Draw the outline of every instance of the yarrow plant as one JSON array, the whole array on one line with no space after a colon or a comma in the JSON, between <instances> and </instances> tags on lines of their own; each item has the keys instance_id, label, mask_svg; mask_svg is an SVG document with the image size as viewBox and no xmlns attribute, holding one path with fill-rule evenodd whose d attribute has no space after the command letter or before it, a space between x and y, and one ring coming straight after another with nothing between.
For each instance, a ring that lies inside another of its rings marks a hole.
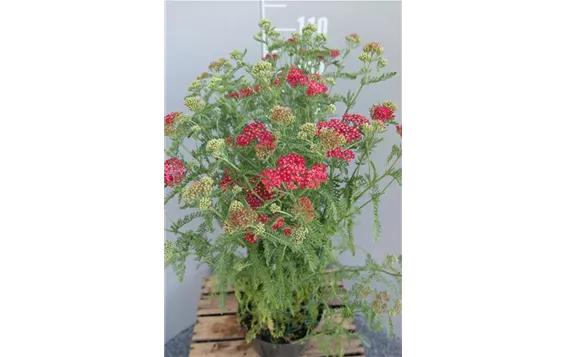
<instances>
[{"instance_id":1,"label":"yarrow plant","mask_svg":"<svg viewBox=\"0 0 566 357\"><path fill-rule=\"evenodd\" d=\"M238 299L240 317L247 322L248 340L261 335L276 343L300 342L308 338L324 339L353 334L342 325L342 319L362 313L372 328L379 329L385 323L391 332L391 317L401 312L401 255L389 255L379 263L367 252L364 266L343 266L337 257L345 251L357 252L353 230L356 217L366 205L373 204L375 240L380 236L379 200L392 183L401 184L401 145L393 145L385 167L378 169L369 157L390 129L401 136L401 124L396 121L396 105L389 101L376 103L364 113L352 113L353 108L362 89L393 77L395 72L381 73L387 62L383 57L384 47L375 41L362 45L357 33L346 36L345 48L328 48L325 36L316 34L316 26L308 25L284 40L267 19L259 23L261 31L253 38L266 44L268 54L250 63L245 60L246 51L233 50L227 57L216 60L190 84L184 103L191 113L172 112L165 116L165 135L171 137L171 144L165 151L170 158L165 161L166 203L176 197L182 208L192 211L172 224L169 230L178 238L165 244L165 266L172 266L182 281L187 257L192 254L198 261L214 267L215 293L224 296L228 285L233 285ZM358 91L344 94L333 93L334 87L339 80L359 80ZM361 46L359 69L345 71L344 59ZM340 288L336 282L346 279L354 282L351 289ZM340 301L341 309L330 309L330 300ZM187 228L193 220L201 220L197 228ZM372 289L372 283L380 283L385 289ZM318 73L319 63L324 63L325 72ZM194 144L191 150L185 146L191 139ZM322 315L321 327L314 330ZM346 108L337 115L338 106Z\"/></svg>"}]
</instances>

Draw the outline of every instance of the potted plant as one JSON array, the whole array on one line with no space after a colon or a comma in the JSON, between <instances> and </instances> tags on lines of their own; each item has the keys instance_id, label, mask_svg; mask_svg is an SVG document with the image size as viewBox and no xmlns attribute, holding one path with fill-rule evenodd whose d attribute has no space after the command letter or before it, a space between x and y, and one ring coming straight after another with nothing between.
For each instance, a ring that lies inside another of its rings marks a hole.
<instances>
[{"instance_id":1,"label":"potted plant","mask_svg":"<svg viewBox=\"0 0 566 357\"><path fill-rule=\"evenodd\" d=\"M174 198L191 213L171 225L169 231L177 235L177 240L165 242L165 266L172 266L182 281L188 255L213 267L217 293L222 297L228 285L233 285L239 302L238 316L257 352L264 356L298 356L309 339L316 338L334 354L340 353L341 347L327 343L337 336L348 336L352 333L342 326L342 320L361 312L372 328L379 329L386 321L391 333L391 316L401 313L401 256L388 254L383 262L377 263L368 252L363 266L342 266L337 257L344 251L357 252L353 230L354 220L364 206L373 203L375 240L379 235L379 198L392 183L401 184L401 146L393 145L385 168L378 168L369 158L390 128L401 134L401 125L395 121L396 106L391 102L377 103L369 109L369 116L351 112L358 96L363 89L392 77L396 73L381 73L388 62L382 57L383 47L375 41L362 45L357 34L347 36L345 49L327 48L327 37L310 24L284 41L268 20L262 20L256 40L264 43L269 52L262 60L245 61L245 52L235 50L229 54L231 59L222 58L211 63L208 69L190 84L184 103L191 113L174 112L165 116L165 134L171 138L171 145L166 149L165 184L170 188L165 198L165 203ZM360 81L358 91L343 95L332 92L336 82L343 79ZM359 69L346 71L343 60L360 46ZM349 290L341 289L337 283L345 278L354 282ZM185 228L192 220L201 220L196 230ZM339 301L343 308L329 309L330 300ZM375 290L369 285L378 282L387 289ZM194 149L186 148L185 140L194 140ZM337 105L345 108L341 114L336 113ZM319 73L322 62L325 70ZM208 237L216 231L214 239Z\"/></svg>"}]
</instances>

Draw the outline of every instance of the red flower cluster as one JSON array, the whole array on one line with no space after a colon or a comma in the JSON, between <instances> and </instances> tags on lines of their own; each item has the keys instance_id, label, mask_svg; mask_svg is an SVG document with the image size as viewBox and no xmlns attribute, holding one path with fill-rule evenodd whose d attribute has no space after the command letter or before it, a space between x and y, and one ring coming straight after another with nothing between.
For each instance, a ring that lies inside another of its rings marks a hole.
<instances>
[{"instance_id":1,"label":"red flower cluster","mask_svg":"<svg viewBox=\"0 0 566 357\"><path fill-rule=\"evenodd\" d=\"M290 68L290 69L286 79L289 84L293 87L295 87L298 85L307 85L307 95L314 96L319 94L326 93L328 89L325 85L318 82L314 79L319 79L322 78L318 75L311 75L310 78L300 69L294 66Z\"/></svg>"},{"instance_id":2,"label":"red flower cluster","mask_svg":"<svg viewBox=\"0 0 566 357\"><path fill-rule=\"evenodd\" d=\"M220 188L224 188L224 192L227 192L228 188L230 188L234 186L234 183L231 178L228 169L225 169L225 175L221 181L220 180L219 186Z\"/></svg>"},{"instance_id":3,"label":"red flower cluster","mask_svg":"<svg viewBox=\"0 0 566 357\"><path fill-rule=\"evenodd\" d=\"M316 217L313 206L311 200L307 197L302 197L304 196L300 197L299 196L299 200L298 205L297 205L293 207L291 212L295 215L303 215L303 218L306 223L312 222Z\"/></svg>"},{"instance_id":4,"label":"red flower cluster","mask_svg":"<svg viewBox=\"0 0 566 357\"><path fill-rule=\"evenodd\" d=\"M263 58L263 60L276 60L280 57L276 54L271 54L270 53L266 54Z\"/></svg>"},{"instance_id":5,"label":"red flower cluster","mask_svg":"<svg viewBox=\"0 0 566 357\"><path fill-rule=\"evenodd\" d=\"M332 119L326 122L319 122L317 125L317 131L316 136L320 136L322 129L326 128L334 130L337 133L344 136L347 143L358 140L362 138L361 132L355 127L350 127L346 121L336 119Z\"/></svg>"},{"instance_id":6,"label":"red flower cluster","mask_svg":"<svg viewBox=\"0 0 566 357\"><path fill-rule=\"evenodd\" d=\"M340 54L339 50L331 50L330 55L332 57L338 57Z\"/></svg>"},{"instance_id":7,"label":"red flower cluster","mask_svg":"<svg viewBox=\"0 0 566 357\"><path fill-rule=\"evenodd\" d=\"M285 223L285 219L282 218L277 221L276 222L272 227L272 231L276 231L276 230L284 227Z\"/></svg>"},{"instance_id":8,"label":"red flower cluster","mask_svg":"<svg viewBox=\"0 0 566 357\"><path fill-rule=\"evenodd\" d=\"M295 43L295 39L294 38L290 38L286 41L288 42Z\"/></svg>"},{"instance_id":9,"label":"red flower cluster","mask_svg":"<svg viewBox=\"0 0 566 357\"><path fill-rule=\"evenodd\" d=\"M254 140L259 141L255 147L257 151L268 150L270 151L275 149L275 138L273 134L266 129L263 123L254 122L244 128L243 132L236 139L236 145L241 146L248 146Z\"/></svg>"},{"instance_id":10,"label":"red flower cluster","mask_svg":"<svg viewBox=\"0 0 566 357\"><path fill-rule=\"evenodd\" d=\"M165 131L165 135L169 135L175 132L176 128L175 129L175 124L177 120L182 113L180 112L171 112L164 117Z\"/></svg>"},{"instance_id":11,"label":"red flower cluster","mask_svg":"<svg viewBox=\"0 0 566 357\"><path fill-rule=\"evenodd\" d=\"M253 244L255 244L257 240L254 234L250 233L249 233L244 236L244 240L249 242Z\"/></svg>"},{"instance_id":12,"label":"red flower cluster","mask_svg":"<svg viewBox=\"0 0 566 357\"><path fill-rule=\"evenodd\" d=\"M302 70L298 68L293 66L294 67L291 67L287 76L287 81L291 86L295 87L298 85L307 85L309 80Z\"/></svg>"},{"instance_id":13,"label":"red flower cluster","mask_svg":"<svg viewBox=\"0 0 566 357\"><path fill-rule=\"evenodd\" d=\"M334 158L342 160L349 162L355 158L355 155L352 150L348 149L344 150L340 147L336 148L336 149L328 151L327 154L328 157Z\"/></svg>"},{"instance_id":14,"label":"red flower cluster","mask_svg":"<svg viewBox=\"0 0 566 357\"><path fill-rule=\"evenodd\" d=\"M401 136L402 136L402 125L396 125L396 129L398 134Z\"/></svg>"},{"instance_id":15,"label":"red flower cluster","mask_svg":"<svg viewBox=\"0 0 566 357\"><path fill-rule=\"evenodd\" d=\"M287 236L291 235L292 231L291 233L291 229L287 228L284 230L284 234Z\"/></svg>"},{"instance_id":16,"label":"red flower cluster","mask_svg":"<svg viewBox=\"0 0 566 357\"><path fill-rule=\"evenodd\" d=\"M360 127L364 124L370 124L369 120L365 117L359 114L344 114L342 119L345 121L353 123L356 127Z\"/></svg>"},{"instance_id":17,"label":"red flower cluster","mask_svg":"<svg viewBox=\"0 0 566 357\"><path fill-rule=\"evenodd\" d=\"M257 85L252 88L244 88L238 91L239 92L234 92L227 95L229 98L242 99L252 95L259 92L261 89L261 85Z\"/></svg>"},{"instance_id":18,"label":"red flower cluster","mask_svg":"<svg viewBox=\"0 0 566 357\"><path fill-rule=\"evenodd\" d=\"M258 222L265 224L269 219L269 216L267 215L259 215L258 218Z\"/></svg>"},{"instance_id":19,"label":"red flower cluster","mask_svg":"<svg viewBox=\"0 0 566 357\"><path fill-rule=\"evenodd\" d=\"M311 96L315 96L319 94L326 93L328 89L324 84L319 83L315 81L309 81L307 91L306 90L307 95Z\"/></svg>"},{"instance_id":20,"label":"red flower cluster","mask_svg":"<svg viewBox=\"0 0 566 357\"><path fill-rule=\"evenodd\" d=\"M305 159L301 156L293 153L282 157L277 161L277 169L266 169L260 174L264 187L269 191L273 188L279 188L284 184L286 189L293 190L298 188L305 189L315 189L320 187L321 183L327 181L326 166L319 164L313 165L311 169L307 169Z\"/></svg>"},{"instance_id":21,"label":"red flower cluster","mask_svg":"<svg viewBox=\"0 0 566 357\"><path fill-rule=\"evenodd\" d=\"M373 106L370 110L371 114L371 118L378 121L383 122L390 120L393 120L395 117L393 110L387 107L383 106Z\"/></svg>"},{"instance_id":22,"label":"red flower cluster","mask_svg":"<svg viewBox=\"0 0 566 357\"><path fill-rule=\"evenodd\" d=\"M166 160L164 166L164 183L171 187L180 184L186 173L186 169L181 160L177 158L171 158Z\"/></svg>"},{"instance_id":23,"label":"red flower cluster","mask_svg":"<svg viewBox=\"0 0 566 357\"><path fill-rule=\"evenodd\" d=\"M265 186L261 180L252 192L248 188L245 192L245 199L249 206L254 209L261 206L266 202L273 199L273 195Z\"/></svg>"}]
</instances>

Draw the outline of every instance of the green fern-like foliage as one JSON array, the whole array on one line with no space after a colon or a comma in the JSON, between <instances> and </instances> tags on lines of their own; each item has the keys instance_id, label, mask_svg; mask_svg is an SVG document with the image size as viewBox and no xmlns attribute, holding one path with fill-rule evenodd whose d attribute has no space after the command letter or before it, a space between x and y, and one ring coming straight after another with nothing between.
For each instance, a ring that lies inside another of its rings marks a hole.
<instances>
[{"instance_id":1,"label":"green fern-like foliage","mask_svg":"<svg viewBox=\"0 0 566 357\"><path fill-rule=\"evenodd\" d=\"M327 48L325 36L315 34L317 28L310 24L290 39L283 40L268 20L262 20L256 40L265 43L270 54L261 61L245 62L246 51L232 51L229 58L211 62L209 69L191 83L185 101L189 113L170 113L165 118L165 134L171 138L171 144L165 151L170 158L165 163L166 204L174 199L189 213L171 224L168 231L176 235L176 240L165 242L165 266L171 266L182 281L188 256L214 268L215 294L219 294L221 306L228 286L233 285L238 299L240 316L248 318L248 340L267 330L275 341L295 342L314 337L336 355L336 337L351 338L354 334L344 326L344 320L362 313L373 328L391 327L391 317L401 312L401 256L388 255L384 262L377 263L368 252L363 266L343 266L337 256L346 251L356 255L355 220L365 205L372 203L374 216L374 238L378 240L381 230L379 220L379 199L391 184L401 184L401 146L394 144L385 167L377 168L370 158L388 129L400 125L395 120L396 106L390 102L377 103L369 109L369 117L351 112L362 89L393 77L395 73L380 73L387 63L382 56L383 48L373 41L362 47L359 70L345 71L344 59L361 45L357 35L347 36L345 48L339 50ZM360 84L357 91L339 95L331 91L338 80L357 80ZM340 280L353 281L353 288L346 290L337 286ZM347 109L341 116L335 114L337 102L343 102ZM329 301L340 302L340 309L330 309ZM185 147L184 140L194 140L193 150ZM304 324L308 329L307 335L296 332ZM316 73L321 62L325 63L325 72ZM324 317L315 331L321 312ZM370 287L376 284L382 287L378 291Z\"/></svg>"}]
</instances>

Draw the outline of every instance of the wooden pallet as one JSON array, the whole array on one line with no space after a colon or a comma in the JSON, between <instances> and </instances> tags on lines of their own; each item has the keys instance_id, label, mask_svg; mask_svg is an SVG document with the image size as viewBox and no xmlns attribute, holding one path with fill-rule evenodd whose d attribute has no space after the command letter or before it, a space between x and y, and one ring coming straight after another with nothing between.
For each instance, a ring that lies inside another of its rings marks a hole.
<instances>
[{"instance_id":1,"label":"wooden pallet","mask_svg":"<svg viewBox=\"0 0 566 357\"><path fill-rule=\"evenodd\" d=\"M225 301L224 315L218 304L217 298L209 296L213 282L210 277L204 277L197 313L197 321L195 326L190 349L189 357L260 357L252 348L251 343L246 343L244 330L240 327L236 313L238 303L233 290L229 288ZM352 339L349 344L345 338L342 345L345 352L344 356L355 356L360 357L365 356L363 345L359 339ZM326 357L318 348L316 341L312 341L301 356L307 357ZM356 327L352 319L345 322L348 330L356 331ZM340 306L336 300L329 304L336 309ZM341 281L338 287L343 287Z\"/></svg>"}]
</instances>

